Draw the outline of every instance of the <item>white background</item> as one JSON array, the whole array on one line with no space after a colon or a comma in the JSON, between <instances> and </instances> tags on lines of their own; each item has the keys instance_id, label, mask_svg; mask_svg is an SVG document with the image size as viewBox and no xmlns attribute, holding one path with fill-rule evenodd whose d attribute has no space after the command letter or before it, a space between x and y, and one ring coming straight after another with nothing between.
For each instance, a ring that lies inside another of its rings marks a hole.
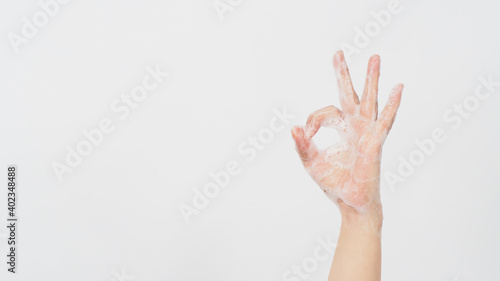
<instances>
[{"instance_id":1,"label":"white background","mask_svg":"<svg viewBox=\"0 0 500 281\"><path fill-rule=\"evenodd\" d=\"M118 1L74 0L60 7L60 11L16 52L7 35L12 32L21 35L23 20L42 10L37 1L3 1L0 7L0 93L0 125L1 133L0 164L6 183L7 164L18 166L18 275L8 274L5 262L0 267L0 280L120 280L113 274L123 270L135 280L283 280L283 273L312 255L318 238L338 235L340 221L339 212L303 170L289 132L293 124L304 124L309 113L330 104L339 105L331 57L343 42L353 45L356 27L363 29L374 17L370 14L387 8L389 1L293 1L289 0L243 1L220 19L211 1ZM408 177L391 188L383 177L381 190L385 216L383 232L383 280L497 280L500 275L500 175L499 170L500 148L500 86L455 130L441 115L473 94L481 76L500 80L498 3L494 1L401 1L401 11L357 54L350 56L349 64L356 89L361 93L368 57L376 52L382 59L379 104L384 105L393 84L405 83L402 105L384 150L382 175L396 173L402 160L418 149L414 141L429 138L435 128L443 128L448 138ZM116 128L60 183L51 165L56 161L64 164L67 146L75 147L84 137L81 131L95 129L103 118L111 118ZM194 189L202 190L211 180L209 172L222 170L231 159L240 162L241 172L187 225L179 210L180 204L191 204ZM122 121L110 108L111 102L141 83L147 67L157 65L171 75ZM251 162L236 149L248 137L257 135L284 106L295 117ZM309 275L308 280L326 280L332 256ZM317 138L322 147L337 140L336 135L324 129ZM7 190L0 191L0 217L6 221ZM0 229L2 257L6 249L5 226Z\"/></svg>"}]
</instances>

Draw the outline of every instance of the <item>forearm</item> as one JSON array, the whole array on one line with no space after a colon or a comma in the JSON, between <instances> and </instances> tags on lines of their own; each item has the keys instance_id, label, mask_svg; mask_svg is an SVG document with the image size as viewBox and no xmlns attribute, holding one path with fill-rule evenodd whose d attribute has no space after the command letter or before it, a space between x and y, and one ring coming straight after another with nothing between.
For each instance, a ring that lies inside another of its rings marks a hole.
<instances>
[{"instance_id":1,"label":"forearm","mask_svg":"<svg viewBox=\"0 0 500 281\"><path fill-rule=\"evenodd\" d=\"M381 206L373 208L367 214L359 214L341 202L342 222L341 229L328 281L379 281L381 278L381 229L383 220Z\"/></svg>"}]
</instances>

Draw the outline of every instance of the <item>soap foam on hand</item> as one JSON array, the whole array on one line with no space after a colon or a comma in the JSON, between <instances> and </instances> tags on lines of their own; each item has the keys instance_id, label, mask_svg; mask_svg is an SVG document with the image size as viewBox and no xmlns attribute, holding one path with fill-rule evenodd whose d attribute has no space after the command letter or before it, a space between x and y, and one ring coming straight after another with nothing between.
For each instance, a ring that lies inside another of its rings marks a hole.
<instances>
[{"instance_id":1,"label":"soap foam on hand","mask_svg":"<svg viewBox=\"0 0 500 281\"><path fill-rule=\"evenodd\" d=\"M342 110L331 105L316 111L310 115L304 128L296 126L291 130L296 143L297 150L308 173L331 200L337 204L340 199L360 213L367 212L370 208L380 206L379 180L380 176L380 165L382 146L394 120L400 101L403 87L400 83L394 88L384 109L378 116L377 111L377 96L380 65L380 59L376 54L370 58L365 89L361 102L353 88L348 69L342 52L338 51L334 57L334 64ZM318 149L312 139L321 127L327 127L336 129L340 137L340 141L322 150Z\"/></svg>"}]
</instances>

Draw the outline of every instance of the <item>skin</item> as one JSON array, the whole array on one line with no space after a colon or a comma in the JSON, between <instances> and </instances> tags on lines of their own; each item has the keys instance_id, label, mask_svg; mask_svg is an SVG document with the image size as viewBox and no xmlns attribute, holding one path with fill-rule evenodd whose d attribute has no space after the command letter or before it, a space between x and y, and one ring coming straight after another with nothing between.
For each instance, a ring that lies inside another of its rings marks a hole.
<instances>
[{"instance_id":1,"label":"skin","mask_svg":"<svg viewBox=\"0 0 500 281\"><path fill-rule=\"evenodd\" d=\"M341 229L328 281L373 281L381 279L381 231L383 219L382 205L380 199L380 166L382 147L395 119L400 104L403 85L399 84L394 87L382 112L378 114L377 94L380 71L380 57L374 54L369 60L364 90L361 101L354 90L342 50L334 55L333 63L336 73L341 110L331 105L313 112L309 117L305 126L296 126L292 128L292 135L295 141L297 151L307 172L331 200L339 206L342 219ZM321 127L334 127L340 135L341 141L321 151L317 148L312 139Z\"/></svg>"}]
</instances>

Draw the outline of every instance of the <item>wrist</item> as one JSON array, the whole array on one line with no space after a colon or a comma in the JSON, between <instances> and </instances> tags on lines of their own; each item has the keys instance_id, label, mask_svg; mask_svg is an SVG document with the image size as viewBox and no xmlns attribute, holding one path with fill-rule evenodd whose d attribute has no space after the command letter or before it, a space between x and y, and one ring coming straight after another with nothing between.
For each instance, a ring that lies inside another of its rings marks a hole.
<instances>
[{"instance_id":1,"label":"wrist","mask_svg":"<svg viewBox=\"0 0 500 281\"><path fill-rule=\"evenodd\" d=\"M342 220L342 226L345 227L361 229L372 230L380 233L382 227L383 221L383 213L381 204L375 204L368 206L365 210L359 211L352 207L347 205L343 202L339 202L339 206L341 214Z\"/></svg>"}]
</instances>

